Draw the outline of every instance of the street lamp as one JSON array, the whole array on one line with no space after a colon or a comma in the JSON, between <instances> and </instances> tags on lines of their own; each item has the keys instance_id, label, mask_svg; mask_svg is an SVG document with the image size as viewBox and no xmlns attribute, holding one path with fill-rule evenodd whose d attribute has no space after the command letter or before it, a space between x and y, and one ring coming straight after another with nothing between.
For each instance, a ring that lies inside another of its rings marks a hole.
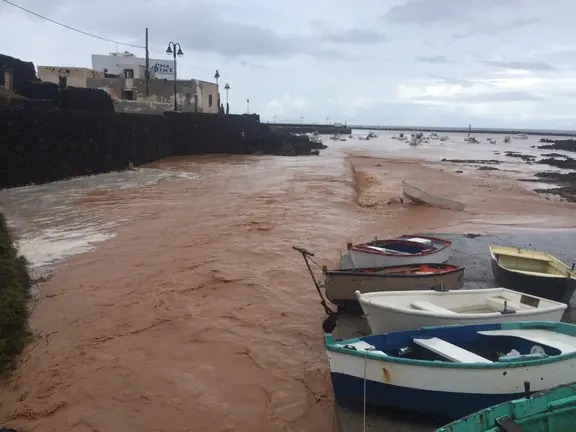
<instances>
[{"instance_id":1,"label":"street lamp","mask_svg":"<svg viewBox=\"0 0 576 432\"><path fill-rule=\"evenodd\" d=\"M273 122L275 125L276 121L277 116L275 114L273 117Z\"/></svg>"},{"instance_id":2,"label":"street lamp","mask_svg":"<svg viewBox=\"0 0 576 432\"><path fill-rule=\"evenodd\" d=\"M247 103L247 114L249 114L249 107L250 101L248 97L246 101Z\"/></svg>"},{"instance_id":3,"label":"street lamp","mask_svg":"<svg viewBox=\"0 0 576 432\"><path fill-rule=\"evenodd\" d=\"M219 71L217 69L214 76L214 77L216 81L217 86L218 85L218 81L220 77Z\"/></svg>"},{"instance_id":4,"label":"street lamp","mask_svg":"<svg viewBox=\"0 0 576 432\"><path fill-rule=\"evenodd\" d=\"M304 117L302 116L300 117L301 123L302 125L303 123L303 121Z\"/></svg>"},{"instance_id":5,"label":"street lamp","mask_svg":"<svg viewBox=\"0 0 576 432\"><path fill-rule=\"evenodd\" d=\"M228 83L226 83L224 89L225 87L226 95L226 114L229 114L229 108L228 97L228 93L230 89L230 87Z\"/></svg>"},{"instance_id":6,"label":"street lamp","mask_svg":"<svg viewBox=\"0 0 576 432\"><path fill-rule=\"evenodd\" d=\"M330 117L326 117L326 120L327 124L330 124Z\"/></svg>"},{"instance_id":7,"label":"street lamp","mask_svg":"<svg viewBox=\"0 0 576 432\"><path fill-rule=\"evenodd\" d=\"M166 53L169 55L173 55L174 61L174 111L177 111L177 57L183 56L183 53L181 49L181 45L179 43L175 43L171 41L168 46Z\"/></svg>"}]
</instances>

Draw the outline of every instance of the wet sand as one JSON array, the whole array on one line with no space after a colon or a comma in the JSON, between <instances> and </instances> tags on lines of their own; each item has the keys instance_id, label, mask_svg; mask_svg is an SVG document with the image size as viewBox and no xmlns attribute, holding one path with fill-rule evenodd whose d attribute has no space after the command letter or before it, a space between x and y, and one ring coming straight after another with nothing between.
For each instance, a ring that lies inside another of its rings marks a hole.
<instances>
[{"instance_id":1,"label":"wet sand","mask_svg":"<svg viewBox=\"0 0 576 432\"><path fill-rule=\"evenodd\" d=\"M94 189L78 196L75 203L84 217L115 223L115 236L99 244L94 251L75 256L62 262L49 280L40 285L31 324L36 336L22 357L20 366L0 393L0 417L2 424L33 431L292 431L330 431L336 426L321 327L323 313L301 258L290 247L296 244L317 253L320 264L335 266L345 242L413 231L462 232L490 232L513 228L575 228L574 205L550 201L509 179L493 179L480 172L464 176L416 161L353 157L333 149L319 157L299 158L255 157L213 157L175 158L154 163L150 168L197 175L201 178L176 178L136 189ZM457 195L469 202L463 213L396 202L402 178L449 196Z\"/></svg>"}]
</instances>

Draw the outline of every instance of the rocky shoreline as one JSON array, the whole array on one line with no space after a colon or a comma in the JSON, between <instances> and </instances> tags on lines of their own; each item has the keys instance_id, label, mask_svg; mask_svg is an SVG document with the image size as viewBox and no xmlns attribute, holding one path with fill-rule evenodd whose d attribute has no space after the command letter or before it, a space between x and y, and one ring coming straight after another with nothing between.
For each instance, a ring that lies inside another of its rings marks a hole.
<instances>
[{"instance_id":1,"label":"rocky shoreline","mask_svg":"<svg viewBox=\"0 0 576 432\"><path fill-rule=\"evenodd\" d=\"M518 158L529 164L539 164L546 165L566 170L575 170L568 173L543 171L535 174L536 179L520 179L523 181L554 184L559 186L554 188L543 188L535 189L536 192L541 193L558 195L570 202L576 202L576 159L566 155L555 152L547 153L543 154L542 160L533 155L529 155L514 151L504 151L505 156L513 158ZM569 139L559 140L555 140L543 138L539 141L546 144L532 147L534 148L552 150L557 150L571 152L576 152L576 140ZM498 160L482 159L442 159L441 162L445 162L473 164L482 165L476 169L483 171L487 171L500 170L493 165L498 165L504 162Z\"/></svg>"}]
</instances>

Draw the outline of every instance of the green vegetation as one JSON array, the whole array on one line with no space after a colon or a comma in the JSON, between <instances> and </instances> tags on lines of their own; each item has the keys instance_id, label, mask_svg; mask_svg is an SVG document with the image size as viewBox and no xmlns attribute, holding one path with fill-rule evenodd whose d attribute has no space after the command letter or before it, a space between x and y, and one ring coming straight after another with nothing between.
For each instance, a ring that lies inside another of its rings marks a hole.
<instances>
[{"instance_id":1,"label":"green vegetation","mask_svg":"<svg viewBox=\"0 0 576 432\"><path fill-rule=\"evenodd\" d=\"M29 334L28 325L28 300L31 281L27 268L27 262L18 252L14 245L4 216L0 213L0 371L3 371L12 365L14 359L23 349Z\"/></svg>"}]
</instances>

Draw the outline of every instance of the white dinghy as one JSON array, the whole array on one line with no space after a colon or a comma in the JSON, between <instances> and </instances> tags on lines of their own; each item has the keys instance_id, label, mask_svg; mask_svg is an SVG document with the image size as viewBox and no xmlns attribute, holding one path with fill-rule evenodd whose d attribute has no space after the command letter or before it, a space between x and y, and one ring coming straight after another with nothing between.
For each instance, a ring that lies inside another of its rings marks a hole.
<instances>
[{"instance_id":1,"label":"white dinghy","mask_svg":"<svg viewBox=\"0 0 576 432\"><path fill-rule=\"evenodd\" d=\"M362 294L359 290L355 293L369 324L373 334L399 331L431 326L462 325L528 321L550 321L559 322L566 308L566 304L502 288L449 291L438 291L432 290L375 292Z\"/></svg>"}]
</instances>

